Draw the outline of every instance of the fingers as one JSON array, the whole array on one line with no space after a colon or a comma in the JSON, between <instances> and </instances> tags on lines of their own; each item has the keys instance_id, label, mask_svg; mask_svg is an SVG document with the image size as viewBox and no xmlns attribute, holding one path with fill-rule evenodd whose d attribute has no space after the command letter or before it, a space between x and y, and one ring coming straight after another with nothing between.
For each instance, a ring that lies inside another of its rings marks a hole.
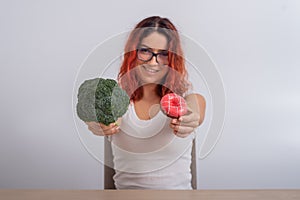
<instances>
[{"instance_id":1,"label":"fingers","mask_svg":"<svg viewBox=\"0 0 300 200\"><path fill-rule=\"evenodd\" d=\"M100 124L100 126L105 136L106 135L112 135L119 132L119 128L120 128L116 123L112 123L107 126L103 124Z\"/></svg>"},{"instance_id":2,"label":"fingers","mask_svg":"<svg viewBox=\"0 0 300 200\"><path fill-rule=\"evenodd\" d=\"M170 125L170 129L171 127L174 131L174 134L179 137L183 137L182 138L186 137L194 131L194 129L198 127L199 125L199 118L200 116L196 113L191 112L187 114L183 116L182 116L178 119L172 119Z\"/></svg>"},{"instance_id":3,"label":"fingers","mask_svg":"<svg viewBox=\"0 0 300 200\"><path fill-rule=\"evenodd\" d=\"M186 123L187 124L192 122L194 124L193 122L196 122L196 127L197 126L199 125L200 115L198 113L194 112L189 112L189 113L185 115L180 117L179 120L180 121L183 123Z\"/></svg>"},{"instance_id":4,"label":"fingers","mask_svg":"<svg viewBox=\"0 0 300 200\"><path fill-rule=\"evenodd\" d=\"M120 128L116 123L112 123L107 126L101 123L95 122L84 122L88 125L88 129L94 134L100 136L112 135L119 132L119 128Z\"/></svg>"},{"instance_id":5,"label":"fingers","mask_svg":"<svg viewBox=\"0 0 300 200\"><path fill-rule=\"evenodd\" d=\"M170 128L174 130L174 134L179 137L186 137L191 134L194 130L195 128L187 126L183 126L179 125L170 124Z\"/></svg>"},{"instance_id":6,"label":"fingers","mask_svg":"<svg viewBox=\"0 0 300 200\"><path fill-rule=\"evenodd\" d=\"M191 113L191 114L183 116L182 116L178 119L173 119L171 120L171 124L176 125L186 126L190 127L195 128L199 126L199 117L195 114Z\"/></svg>"}]
</instances>

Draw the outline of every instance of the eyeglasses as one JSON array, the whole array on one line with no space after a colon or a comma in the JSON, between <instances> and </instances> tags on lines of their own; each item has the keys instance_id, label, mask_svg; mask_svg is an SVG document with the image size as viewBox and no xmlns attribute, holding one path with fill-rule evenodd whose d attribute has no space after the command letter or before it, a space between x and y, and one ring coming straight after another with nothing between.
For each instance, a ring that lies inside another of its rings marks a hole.
<instances>
[{"instance_id":1,"label":"eyeglasses","mask_svg":"<svg viewBox=\"0 0 300 200\"><path fill-rule=\"evenodd\" d=\"M138 59L144 62L146 62L150 61L155 55L156 61L158 64L167 65L169 61L168 60L168 51L166 50L161 51L157 53L155 53L148 48L146 48L142 47L142 48L137 49L137 55Z\"/></svg>"}]
</instances>

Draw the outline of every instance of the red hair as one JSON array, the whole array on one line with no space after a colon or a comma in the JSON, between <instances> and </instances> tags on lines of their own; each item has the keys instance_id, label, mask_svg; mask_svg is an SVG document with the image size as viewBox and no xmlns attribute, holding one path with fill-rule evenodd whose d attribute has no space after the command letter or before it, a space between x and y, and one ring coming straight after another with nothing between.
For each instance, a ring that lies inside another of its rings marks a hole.
<instances>
[{"instance_id":1,"label":"red hair","mask_svg":"<svg viewBox=\"0 0 300 200\"><path fill-rule=\"evenodd\" d=\"M136 50L140 44L141 40L154 32L157 32L166 36L168 43L168 55L169 63L168 65L171 69L164 78L163 83L157 86L157 94L161 97L169 93L176 93L182 96L188 89L190 85L187 79L187 73L185 65L185 62L178 32L175 26L171 23L169 19L156 16L154 16L145 19L138 23L130 34L124 49L124 55L123 60L118 76L118 80L120 85L127 93L130 97L131 100L136 101L140 100L143 96L143 90L142 86L139 86L139 81L134 69L137 65L137 55Z\"/></svg>"}]
</instances>

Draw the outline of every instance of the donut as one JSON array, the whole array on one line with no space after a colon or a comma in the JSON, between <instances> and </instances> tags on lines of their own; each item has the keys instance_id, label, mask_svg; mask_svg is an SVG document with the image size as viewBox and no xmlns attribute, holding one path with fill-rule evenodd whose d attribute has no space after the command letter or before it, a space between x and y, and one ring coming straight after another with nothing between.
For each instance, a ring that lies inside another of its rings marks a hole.
<instances>
[{"instance_id":1,"label":"donut","mask_svg":"<svg viewBox=\"0 0 300 200\"><path fill-rule=\"evenodd\" d=\"M179 95L174 93L170 93L163 96L160 102L160 105L163 112L168 116L172 118L178 118L181 116L186 114L187 112L187 105L185 99Z\"/></svg>"}]
</instances>

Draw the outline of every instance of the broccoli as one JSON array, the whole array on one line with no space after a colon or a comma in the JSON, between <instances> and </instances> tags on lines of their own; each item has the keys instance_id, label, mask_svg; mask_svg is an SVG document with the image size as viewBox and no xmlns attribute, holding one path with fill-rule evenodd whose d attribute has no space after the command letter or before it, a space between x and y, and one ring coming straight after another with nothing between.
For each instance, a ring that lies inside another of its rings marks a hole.
<instances>
[{"instance_id":1,"label":"broccoli","mask_svg":"<svg viewBox=\"0 0 300 200\"><path fill-rule=\"evenodd\" d=\"M116 81L112 79L94 78L96 79L87 80L82 83L79 88L78 93L77 114L80 119L87 122L92 121L100 122L106 125L108 125L113 122L117 121L117 119L125 114L128 108L129 102L130 101L129 97L125 91L119 87Z\"/></svg>"}]
</instances>

